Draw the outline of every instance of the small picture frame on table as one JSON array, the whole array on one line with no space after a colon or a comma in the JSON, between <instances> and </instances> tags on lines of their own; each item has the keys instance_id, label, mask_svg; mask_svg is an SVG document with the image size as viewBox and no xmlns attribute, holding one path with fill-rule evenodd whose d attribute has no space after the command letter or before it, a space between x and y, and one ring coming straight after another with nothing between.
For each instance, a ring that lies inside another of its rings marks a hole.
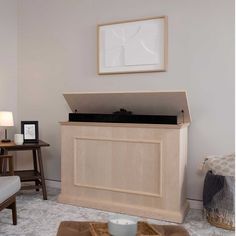
<instances>
[{"instance_id":1,"label":"small picture frame on table","mask_svg":"<svg viewBox=\"0 0 236 236\"><path fill-rule=\"evenodd\" d=\"M38 142L39 138L37 137L39 136L38 133L38 121L21 121L21 133L23 134L24 138L24 143L34 143Z\"/></svg>"}]
</instances>

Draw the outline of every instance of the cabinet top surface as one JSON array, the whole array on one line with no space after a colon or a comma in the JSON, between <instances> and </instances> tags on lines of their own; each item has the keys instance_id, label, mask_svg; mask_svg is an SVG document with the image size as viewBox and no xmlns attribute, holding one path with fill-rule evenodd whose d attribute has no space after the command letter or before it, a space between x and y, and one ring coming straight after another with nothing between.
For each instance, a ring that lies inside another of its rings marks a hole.
<instances>
[{"instance_id":1,"label":"cabinet top surface","mask_svg":"<svg viewBox=\"0 0 236 236\"><path fill-rule=\"evenodd\" d=\"M122 123L106 123L98 122L100 123L92 122L70 122L66 121L64 122L60 122L61 126L88 126L107 127L118 127L137 128L151 128L170 129L179 129L190 126L189 125L189 123L182 124L176 125L157 124L140 124Z\"/></svg>"},{"instance_id":2,"label":"cabinet top surface","mask_svg":"<svg viewBox=\"0 0 236 236\"><path fill-rule=\"evenodd\" d=\"M110 114L123 108L138 115L170 115L183 116L183 123L190 123L191 121L186 91L160 91L158 92L128 92L96 93L64 93L63 95L72 111L73 113L76 109L80 113L91 113L106 114ZM182 110L184 112L181 114Z\"/></svg>"}]
</instances>

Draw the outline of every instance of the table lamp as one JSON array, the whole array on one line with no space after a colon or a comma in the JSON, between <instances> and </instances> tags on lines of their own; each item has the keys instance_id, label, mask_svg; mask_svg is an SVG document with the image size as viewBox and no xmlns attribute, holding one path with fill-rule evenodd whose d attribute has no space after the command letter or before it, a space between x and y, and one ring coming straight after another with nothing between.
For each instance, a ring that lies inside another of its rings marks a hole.
<instances>
[{"instance_id":1,"label":"table lamp","mask_svg":"<svg viewBox=\"0 0 236 236\"><path fill-rule=\"evenodd\" d=\"M12 112L4 111L0 111L0 127L11 127L14 126L13 116ZM7 129L5 128L5 139L1 140L3 142L9 142L12 140L7 139Z\"/></svg>"}]
</instances>

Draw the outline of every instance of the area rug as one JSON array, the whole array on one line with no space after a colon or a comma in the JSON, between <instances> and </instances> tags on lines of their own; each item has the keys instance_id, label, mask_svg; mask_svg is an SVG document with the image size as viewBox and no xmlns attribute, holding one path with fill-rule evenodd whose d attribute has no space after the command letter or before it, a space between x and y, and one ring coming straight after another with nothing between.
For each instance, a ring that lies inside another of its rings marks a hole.
<instances>
[{"instance_id":1,"label":"area rug","mask_svg":"<svg viewBox=\"0 0 236 236\"><path fill-rule=\"evenodd\" d=\"M17 198L18 219L18 223L15 227L12 224L11 214L10 210L6 209L0 212L0 236L56 236L58 227L62 221L106 221L112 217L122 216L123 215L102 211L63 204L57 203L57 197L60 191L56 189L48 189L48 200L44 201L41 194L34 191L21 191ZM234 232L228 231L211 226L204 218L201 210L190 210L182 226L188 231L191 236L233 236ZM153 220L149 219L148 222L155 224L171 224L168 222ZM142 218L132 217L137 220L143 220Z\"/></svg>"},{"instance_id":2,"label":"area rug","mask_svg":"<svg viewBox=\"0 0 236 236\"><path fill-rule=\"evenodd\" d=\"M90 230L90 222L64 221L60 224L57 234L57 236L91 236L93 235ZM181 226L171 225L160 225L150 224L150 227L154 227L153 228L157 233L154 235L163 236L189 236L188 232L182 227ZM100 230L100 235L106 236L109 234L105 233L104 228L103 228L101 229ZM142 232L143 234L141 235L149 235L149 234ZM95 225L98 225L97 221ZM145 222L142 222L142 226L143 224ZM155 234L150 234L153 235Z\"/></svg>"}]
</instances>

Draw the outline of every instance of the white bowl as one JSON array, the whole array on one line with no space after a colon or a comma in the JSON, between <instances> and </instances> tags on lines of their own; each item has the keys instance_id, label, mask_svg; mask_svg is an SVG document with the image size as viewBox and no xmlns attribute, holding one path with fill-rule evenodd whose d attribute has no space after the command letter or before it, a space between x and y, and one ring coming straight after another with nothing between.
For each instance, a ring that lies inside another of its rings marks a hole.
<instances>
[{"instance_id":1,"label":"white bowl","mask_svg":"<svg viewBox=\"0 0 236 236\"><path fill-rule=\"evenodd\" d=\"M133 220L122 218L118 218L116 219L112 219L108 221L108 230L111 235L116 236L135 236L137 232L137 222Z\"/></svg>"}]
</instances>

